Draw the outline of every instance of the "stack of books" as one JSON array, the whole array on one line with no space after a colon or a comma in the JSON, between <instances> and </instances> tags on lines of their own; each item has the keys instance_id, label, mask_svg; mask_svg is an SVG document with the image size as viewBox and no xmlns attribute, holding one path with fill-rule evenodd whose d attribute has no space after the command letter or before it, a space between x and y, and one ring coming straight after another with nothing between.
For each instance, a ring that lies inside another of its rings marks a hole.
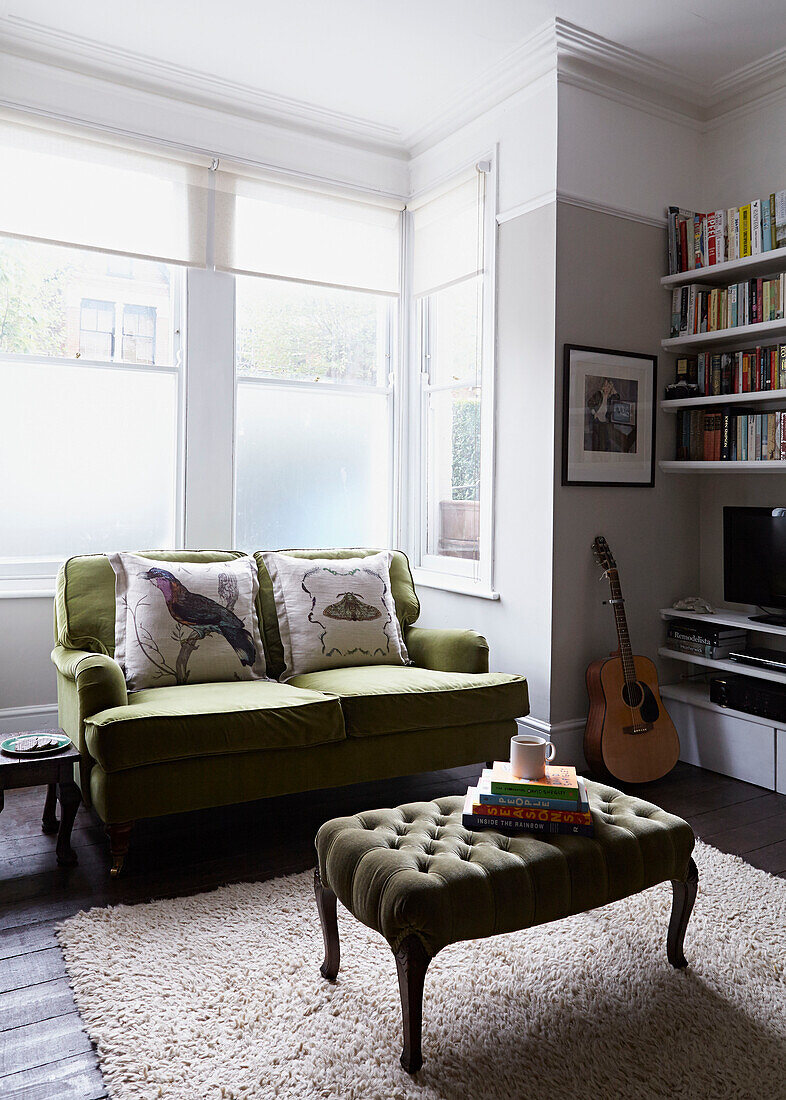
<instances>
[{"instance_id":1,"label":"stack of books","mask_svg":"<svg viewBox=\"0 0 786 1100\"><path fill-rule=\"evenodd\" d=\"M680 461L786 461L786 410L763 413L737 408L713 409L680 409L677 413L675 458Z\"/></svg>"},{"instance_id":2,"label":"stack of books","mask_svg":"<svg viewBox=\"0 0 786 1100\"><path fill-rule=\"evenodd\" d=\"M671 620L668 629L668 646L672 649L702 657L714 659L726 659L733 651L744 648L747 636L745 629L718 625L700 623L689 620Z\"/></svg>"},{"instance_id":3,"label":"stack of books","mask_svg":"<svg viewBox=\"0 0 786 1100\"><path fill-rule=\"evenodd\" d=\"M782 190L760 199L755 199L741 207L713 211L706 214L671 206L667 210L668 234L669 273L673 274L688 270L697 269L762 253L786 246L786 190Z\"/></svg>"},{"instance_id":4,"label":"stack of books","mask_svg":"<svg viewBox=\"0 0 786 1100\"><path fill-rule=\"evenodd\" d=\"M696 396L715 396L776 390L786 387L786 344L780 344L724 353L703 353L693 356L683 356L676 359L675 384L686 384L690 387L696 387Z\"/></svg>"},{"instance_id":5,"label":"stack of books","mask_svg":"<svg viewBox=\"0 0 786 1100\"><path fill-rule=\"evenodd\" d=\"M776 320L783 320L786 307L786 274L782 273L768 278L760 277L721 287L714 287L698 283L676 288L672 293L670 332L671 337L688 336L719 331Z\"/></svg>"},{"instance_id":6,"label":"stack of books","mask_svg":"<svg viewBox=\"0 0 786 1100\"><path fill-rule=\"evenodd\" d=\"M509 762L495 762L492 769L484 769L477 786L468 789L463 811L462 822L466 829L478 830L491 828L530 833L593 836L593 828L585 783L573 767L547 765L545 779L519 779L512 775Z\"/></svg>"}]
</instances>

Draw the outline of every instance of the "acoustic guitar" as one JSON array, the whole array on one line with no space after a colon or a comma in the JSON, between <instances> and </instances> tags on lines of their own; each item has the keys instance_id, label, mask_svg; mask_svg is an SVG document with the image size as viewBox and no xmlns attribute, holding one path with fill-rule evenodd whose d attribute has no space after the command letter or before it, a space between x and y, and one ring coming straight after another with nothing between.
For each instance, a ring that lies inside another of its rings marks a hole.
<instances>
[{"instance_id":1,"label":"acoustic guitar","mask_svg":"<svg viewBox=\"0 0 786 1100\"><path fill-rule=\"evenodd\" d=\"M585 674L590 707L584 736L584 754L594 773L634 784L647 783L661 778L673 768L679 757L680 746L677 732L661 700L655 666L650 659L632 653L623 598L617 565L605 538L599 535L593 542L593 551L609 582L618 640L618 652L609 657L591 662Z\"/></svg>"}]
</instances>

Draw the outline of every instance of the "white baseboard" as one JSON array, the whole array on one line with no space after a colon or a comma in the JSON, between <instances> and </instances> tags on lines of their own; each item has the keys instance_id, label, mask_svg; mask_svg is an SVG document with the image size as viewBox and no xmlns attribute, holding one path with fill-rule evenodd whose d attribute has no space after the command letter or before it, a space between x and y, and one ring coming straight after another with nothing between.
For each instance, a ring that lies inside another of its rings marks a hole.
<instances>
[{"instance_id":1,"label":"white baseboard","mask_svg":"<svg viewBox=\"0 0 786 1100\"><path fill-rule=\"evenodd\" d=\"M23 732L41 729L54 728L58 727L58 712L57 703L54 704L6 708L0 709L0 733L4 736L19 732Z\"/></svg>"},{"instance_id":2,"label":"white baseboard","mask_svg":"<svg viewBox=\"0 0 786 1100\"><path fill-rule=\"evenodd\" d=\"M528 715L523 722L535 732L553 741L556 747L555 763L574 765L580 771L586 770L586 765L583 750L583 735L586 719L580 718L553 724Z\"/></svg>"}]
</instances>

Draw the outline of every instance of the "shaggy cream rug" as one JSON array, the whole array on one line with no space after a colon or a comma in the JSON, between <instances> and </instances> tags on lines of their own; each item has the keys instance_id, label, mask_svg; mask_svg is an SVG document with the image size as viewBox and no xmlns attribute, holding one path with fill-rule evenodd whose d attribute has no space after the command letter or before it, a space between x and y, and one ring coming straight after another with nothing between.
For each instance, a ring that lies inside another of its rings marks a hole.
<instances>
[{"instance_id":1,"label":"shaggy cream rug","mask_svg":"<svg viewBox=\"0 0 786 1100\"><path fill-rule=\"evenodd\" d=\"M685 941L690 970L674 971L664 949L672 893L668 884L599 910L520 933L454 945L437 956L427 973L424 1003L424 1068L412 1079L400 1067L400 1006L394 961L386 943L338 907L343 963L335 986L321 979L322 944L309 873L255 884L238 884L197 896L79 913L60 927L59 936L79 1011L98 1052L109 1094L115 1100L256 1100L260 1098L336 1098L346 1100L568 1100L601 1097L605 1100L775 1100L786 1097L786 884L710 847L698 843L699 895Z\"/></svg>"}]
</instances>

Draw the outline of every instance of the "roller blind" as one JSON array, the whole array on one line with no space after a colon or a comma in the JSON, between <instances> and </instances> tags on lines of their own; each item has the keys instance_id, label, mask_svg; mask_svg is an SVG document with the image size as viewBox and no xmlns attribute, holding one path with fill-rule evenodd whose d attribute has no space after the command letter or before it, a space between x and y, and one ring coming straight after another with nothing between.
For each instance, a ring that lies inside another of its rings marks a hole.
<instances>
[{"instance_id":1,"label":"roller blind","mask_svg":"<svg viewBox=\"0 0 786 1100\"><path fill-rule=\"evenodd\" d=\"M399 293L400 216L404 204L380 199L379 203L268 179L252 178L220 170L216 179L216 267L223 270L391 294Z\"/></svg>"},{"instance_id":2,"label":"roller blind","mask_svg":"<svg viewBox=\"0 0 786 1100\"><path fill-rule=\"evenodd\" d=\"M208 162L201 165L86 137L81 134L31 125L4 118L0 122L0 233L31 239L196 266L206 264Z\"/></svg>"},{"instance_id":3,"label":"roller blind","mask_svg":"<svg viewBox=\"0 0 786 1100\"><path fill-rule=\"evenodd\" d=\"M474 169L458 177L447 186L410 203L408 208L412 215L413 227L413 291L416 296L421 296L483 272L483 219L485 176L483 172Z\"/></svg>"}]
</instances>

